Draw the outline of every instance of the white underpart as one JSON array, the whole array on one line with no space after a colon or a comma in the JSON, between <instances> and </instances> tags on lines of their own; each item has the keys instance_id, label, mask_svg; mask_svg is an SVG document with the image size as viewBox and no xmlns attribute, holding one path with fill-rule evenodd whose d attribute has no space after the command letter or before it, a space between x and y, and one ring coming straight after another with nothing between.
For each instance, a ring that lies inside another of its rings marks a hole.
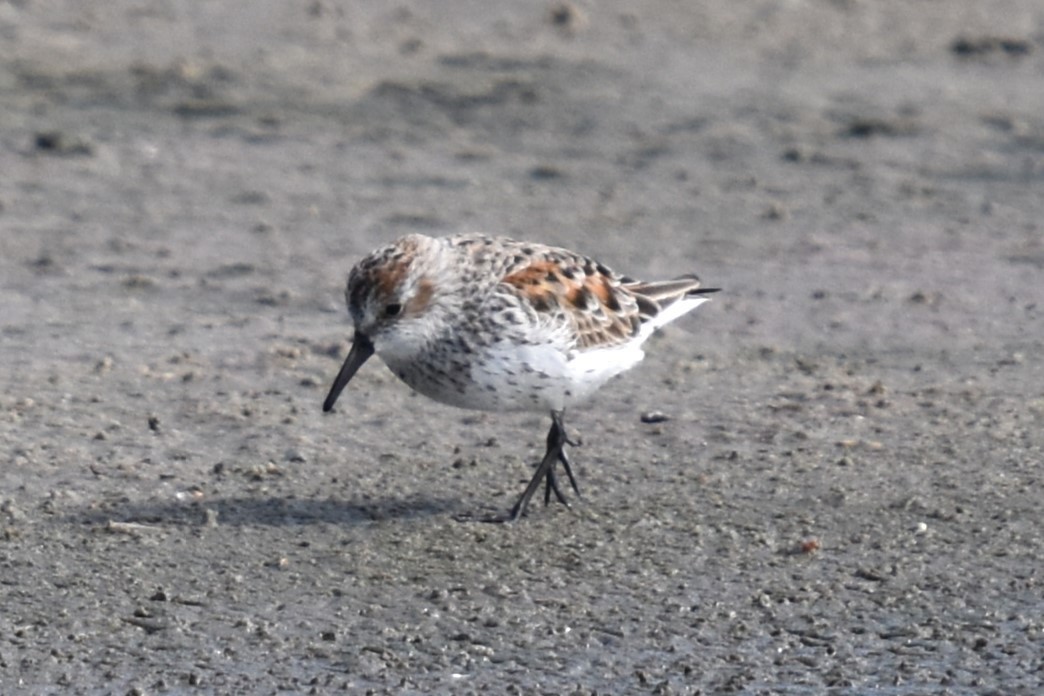
<instances>
[{"instance_id":1,"label":"white underpart","mask_svg":"<svg viewBox=\"0 0 1044 696\"><path fill-rule=\"evenodd\" d=\"M585 400L612 378L632 368L644 358L642 345L656 329L674 320L699 306L707 298L687 298L676 302L644 325L632 341L612 347L564 351L560 342L521 346L512 343L496 344L487 349L483 360L473 365L471 377L476 387L466 398L466 407L493 410L561 410Z\"/></svg>"},{"instance_id":2,"label":"white underpart","mask_svg":"<svg viewBox=\"0 0 1044 696\"><path fill-rule=\"evenodd\" d=\"M678 300L663 310L655 317L642 326L636 340L638 344L644 343L655 330L673 321L691 311L709 299L704 297L691 297Z\"/></svg>"},{"instance_id":3,"label":"white underpart","mask_svg":"<svg viewBox=\"0 0 1044 696\"><path fill-rule=\"evenodd\" d=\"M612 378L632 368L645 357L639 341L636 339L628 343L609 348L588 349L584 351L576 351L567 364L568 374L567 380L573 386L565 395L563 407L585 400Z\"/></svg>"},{"instance_id":4,"label":"white underpart","mask_svg":"<svg viewBox=\"0 0 1044 696\"><path fill-rule=\"evenodd\" d=\"M465 407L489 410L512 410L535 411L558 410L564 407L564 393L572 384L568 357L561 345L554 342L522 346L506 342L493 345L483 351L483 359L472 364L471 379L475 386Z\"/></svg>"},{"instance_id":5,"label":"white underpart","mask_svg":"<svg viewBox=\"0 0 1044 696\"><path fill-rule=\"evenodd\" d=\"M565 406L584 400L613 377L630 369L643 359L644 353L640 346L659 328L693 310L708 299L696 297L679 300L662 311L654 318L642 325L637 336L627 343L608 348L592 348L582 351L575 351L567 364L569 379L575 385L571 395L567 396Z\"/></svg>"}]
</instances>

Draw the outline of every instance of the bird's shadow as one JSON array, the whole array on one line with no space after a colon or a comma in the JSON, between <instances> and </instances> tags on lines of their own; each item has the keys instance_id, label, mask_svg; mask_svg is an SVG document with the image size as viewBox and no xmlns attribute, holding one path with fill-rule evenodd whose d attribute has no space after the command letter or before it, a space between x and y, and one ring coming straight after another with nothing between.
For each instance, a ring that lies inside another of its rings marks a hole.
<instances>
[{"instance_id":1,"label":"bird's shadow","mask_svg":"<svg viewBox=\"0 0 1044 696\"><path fill-rule=\"evenodd\" d=\"M459 507L459 501L427 497L402 498L386 497L357 500L226 497L189 502L117 502L71 515L71 521L87 525L107 525L115 528L132 530L138 526L171 527L269 526L282 527L326 524L353 526L388 520L407 520L449 514Z\"/></svg>"}]
</instances>

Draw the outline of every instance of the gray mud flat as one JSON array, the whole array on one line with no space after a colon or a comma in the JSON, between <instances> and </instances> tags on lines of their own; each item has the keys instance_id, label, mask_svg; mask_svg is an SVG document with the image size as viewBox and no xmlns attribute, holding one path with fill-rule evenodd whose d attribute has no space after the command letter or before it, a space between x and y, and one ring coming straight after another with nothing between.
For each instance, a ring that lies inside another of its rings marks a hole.
<instances>
[{"instance_id":1,"label":"gray mud flat","mask_svg":"<svg viewBox=\"0 0 1044 696\"><path fill-rule=\"evenodd\" d=\"M0 2L0 693L738 693L1037 694L1044 687L1041 468L1044 457L1044 88L1044 10L1038 2L448 3L52 3ZM414 396L377 363L366 366L329 416L319 406L351 336L340 293L347 268L366 251L406 232L444 233L482 231L570 246L638 278L696 272L724 292L650 342L647 360L567 419L584 444L574 454L586 501L572 509L539 506L513 527L460 523L456 516L507 510L540 456L546 417L460 412Z\"/></svg>"}]
</instances>

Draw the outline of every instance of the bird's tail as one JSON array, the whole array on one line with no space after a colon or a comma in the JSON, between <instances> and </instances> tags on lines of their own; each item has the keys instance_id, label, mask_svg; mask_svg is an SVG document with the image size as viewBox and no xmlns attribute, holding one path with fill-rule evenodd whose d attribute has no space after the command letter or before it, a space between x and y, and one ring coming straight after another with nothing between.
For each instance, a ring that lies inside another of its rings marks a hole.
<instances>
[{"instance_id":1,"label":"bird's tail","mask_svg":"<svg viewBox=\"0 0 1044 696\"><path fill-rule=\"evenodd\" d=\"M718 292L720 288L703 288L698 277L690 274L670 280L646 282L638 281L625 281L623 285L637 300L642 326L640 332L644 339L657 329L688 313L709 299L705 295Z\"/></svg>"}]
</instances>

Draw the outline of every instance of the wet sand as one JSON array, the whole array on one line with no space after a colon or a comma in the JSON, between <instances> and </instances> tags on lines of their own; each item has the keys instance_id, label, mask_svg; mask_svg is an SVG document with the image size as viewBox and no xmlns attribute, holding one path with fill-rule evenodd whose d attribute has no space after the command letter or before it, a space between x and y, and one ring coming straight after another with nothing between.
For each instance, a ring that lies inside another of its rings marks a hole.
<instances>
[{"instance_id":1,"label":"wet sand","mask_svg":"<svg viewBox=\"0 0 1044 696\"><path fill-rule=\"evenodd\" d=\"M0 689L4 693L533 693L1038 693L1044 683L1041 477L1044 443L1044 196L1044 11L1037 2L471 3L232 3L44 3L0 3ZM723 293L649 342L647 359L567 420L584 444L573 453L586 500L575 508L535 505L522 523L506 526L459 523L456 516L508 510L542 452L546 416L457 411L414 395L375 360L356 377L331 415L319 408L352 334L341 296L346 271L364 252L405 233L448 234L468 229L572 247L636 278L696 273Z\"/></svg>"}]
</instances>

